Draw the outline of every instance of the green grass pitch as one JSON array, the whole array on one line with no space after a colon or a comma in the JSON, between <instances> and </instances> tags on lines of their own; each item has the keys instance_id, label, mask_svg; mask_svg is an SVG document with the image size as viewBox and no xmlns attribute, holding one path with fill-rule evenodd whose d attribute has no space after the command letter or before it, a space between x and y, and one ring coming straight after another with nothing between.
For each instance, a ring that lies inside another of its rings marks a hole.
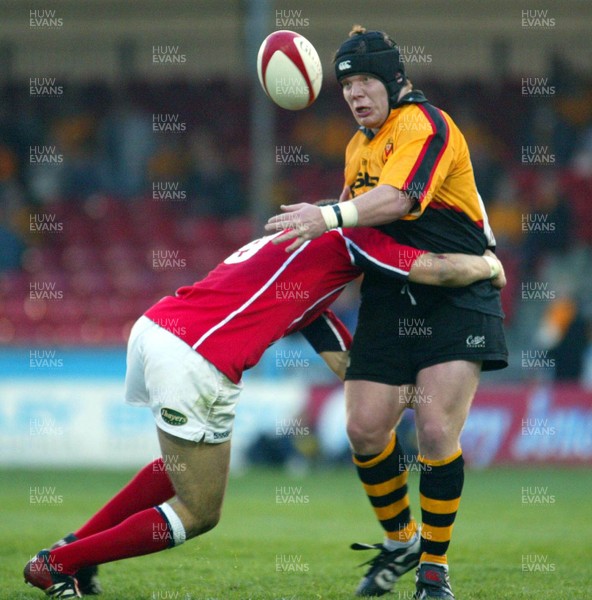
<instances>
[{"instance_id":1,"label":"green grass pitch","mask_svg":"<svg viewBox=\"0 0 592 600\"><path fill-rule=\"evenodd\" d=\"M351 467L334 467L297 477L280 470L253 470L230 481L221 523L215 530L176 549L102 566L103 600L281 600L350 599L364 569L356 566L367 558L365 553L348 550L352 541L379 542L382 536ZM452 585L458 600L592 599L592 475L589 469L495 469L467 472L464 493L449 555ZM22 567L34 553L80 525L132 476L130 472L26 470L0 471L0 494L2 543L0 547L0 598L10 600L38 600L45 597L40 590L23 585ZM387 599L404 600L413 598L413 576L407 573ZM410 473L411 505L418 516L417 473Z\"/></svg>"}]
</instances>

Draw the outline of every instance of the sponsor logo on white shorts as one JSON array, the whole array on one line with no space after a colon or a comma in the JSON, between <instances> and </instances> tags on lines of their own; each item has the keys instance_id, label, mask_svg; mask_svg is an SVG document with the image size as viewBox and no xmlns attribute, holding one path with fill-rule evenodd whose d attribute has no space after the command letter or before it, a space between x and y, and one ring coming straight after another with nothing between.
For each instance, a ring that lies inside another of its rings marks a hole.
<instances>
[{"instance_id":1,"label":"sponsor logo on white shorts","mask_svg":"<svg viewBox=\"0 0 592 600\"><path fill-rule=\"evenodd\" d=\"M485 348L485 336L479 336L469 335L466 340L467 347L472 348Z\"/></svg>"},{"instance_id":2,"label":"sponsor logo on white shorts","mask_svg":"<svg viewBox=\"0 0 592 600\"><path fill-rule=\"evenodd\" d=\"M230 436L231 431L227 431L223 432L214 432L214 436L213 434L214 439L224 439Z\"/></svg>"},{"instance_id":3,"label":"sponsor logo on white shorts","mask_svg":"<svg viewBox=\"0 0 592 600\"><path fill-rule=\"evenodd\" d=\"M188 419L185 415L173 409L164 407L160 409L161 418L168 424L174 426L181 426L187 424Z\"/></svg>"}]
</instances>

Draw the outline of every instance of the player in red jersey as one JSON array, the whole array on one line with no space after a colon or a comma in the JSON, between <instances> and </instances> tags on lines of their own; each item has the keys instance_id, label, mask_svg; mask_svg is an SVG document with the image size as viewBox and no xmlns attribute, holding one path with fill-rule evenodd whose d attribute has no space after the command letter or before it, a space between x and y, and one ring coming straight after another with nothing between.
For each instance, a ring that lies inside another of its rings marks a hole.
<instances>
[{"instance_id":1,"label":"player in red jersey","mask_svg":"<svg viewBox=\"0 0 592 600\"><path fill-rule=\"evenodd\" d=\"M201 281L178 290L175 296L168 296L147 310L132 328L128 345L126 384L126 402L152 408L163 457L149 464L80 529L59 541L51 549L39 552L25 567L25 581L44 590L50 596L66 598L99 592L96 576L98 564L160 551L180 544L213 528L219 520L228 474L232 425L243 371L256 364L267 347L285 335L299 330L342 379L351 336L341 322L327 309L348 283L369 268L400 279L435 285L460 286L495 275L495 284L504 285L503 271L497 259L458 255L435 255L402 245L374 229L335 230L304 244L293 254L286 254L284 247L270 243L278 234L255 240L228 257ZM287 299L284 290L299 290L297 301L291 293Z\"/></svg>"}]
</instances>

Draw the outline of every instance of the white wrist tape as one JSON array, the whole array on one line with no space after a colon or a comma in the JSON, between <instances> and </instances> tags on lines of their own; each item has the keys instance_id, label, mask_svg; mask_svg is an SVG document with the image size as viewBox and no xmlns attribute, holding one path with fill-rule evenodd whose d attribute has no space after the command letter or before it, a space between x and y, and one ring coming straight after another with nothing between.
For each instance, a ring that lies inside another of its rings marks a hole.
<instances>
[{"instance_id":1,"label":"white wrist tape","mask_svg":"<svg viewBox=\"0 0 592 600\"><path fill-rule=\"evenodd\" d=\"M333 205L320 207L321 213L324 219L326 225L326 229L329 230L337 228L339 225L337 215L333 209Z\"/></svg>"},{"instance_id":2,"label":"white wrist tape","mask_svg":"<svg viewBox=\"0 0 592 600\"><path fill-rule=\"evenodd\" d=\"M343 220L343 227L355 227L358 222L358 211L356 206L353 201L346 201L333 206L335 207L332 208L340 210Z\"/></svg>"},{"instance_id":3,"label":"white wrist tape","mask_svg":"<svg viewBox=\"0 0 592 600\"><path fill-rule=\"evenodd\" d=\"M490 268L490 280L498 276L500 272L500 263L497 259L490 256L482 256L488 264Z\"/></svg>"},{"instance_id":4,"label":"white wrist tape","mask_svg":"<svg viewBox=\"0 0 592 600\"><path fill-rule=\"evenodd\" d=\"M334 229L338 227L355 227L358 221L358 212L356 206L350 200L342 203L320 207L321 213L325 222L327 230Z\"/></svg>"}]
</instances>

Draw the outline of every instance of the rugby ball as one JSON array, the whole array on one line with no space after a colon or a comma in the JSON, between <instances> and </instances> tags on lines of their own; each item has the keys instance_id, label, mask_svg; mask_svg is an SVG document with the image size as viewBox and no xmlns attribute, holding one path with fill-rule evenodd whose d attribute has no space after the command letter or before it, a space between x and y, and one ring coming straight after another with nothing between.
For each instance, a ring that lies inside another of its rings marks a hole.
<instances>
[{"instance_id":1,"label":"rugby ball","mask_svg":"<svg viewBox=\"0 0 592 600\"><path fill-rule=\"evenodd\" d=\"M315 48L306 38L299 34L288 30L281 30L272 33L266 37L259 49L257 60L257 67L259 80L265 92L276 104L285 109L292 110L301 110L311 105L317 98L321 88L323 75L321 61Z\"/></svg>"}]
</instances>

